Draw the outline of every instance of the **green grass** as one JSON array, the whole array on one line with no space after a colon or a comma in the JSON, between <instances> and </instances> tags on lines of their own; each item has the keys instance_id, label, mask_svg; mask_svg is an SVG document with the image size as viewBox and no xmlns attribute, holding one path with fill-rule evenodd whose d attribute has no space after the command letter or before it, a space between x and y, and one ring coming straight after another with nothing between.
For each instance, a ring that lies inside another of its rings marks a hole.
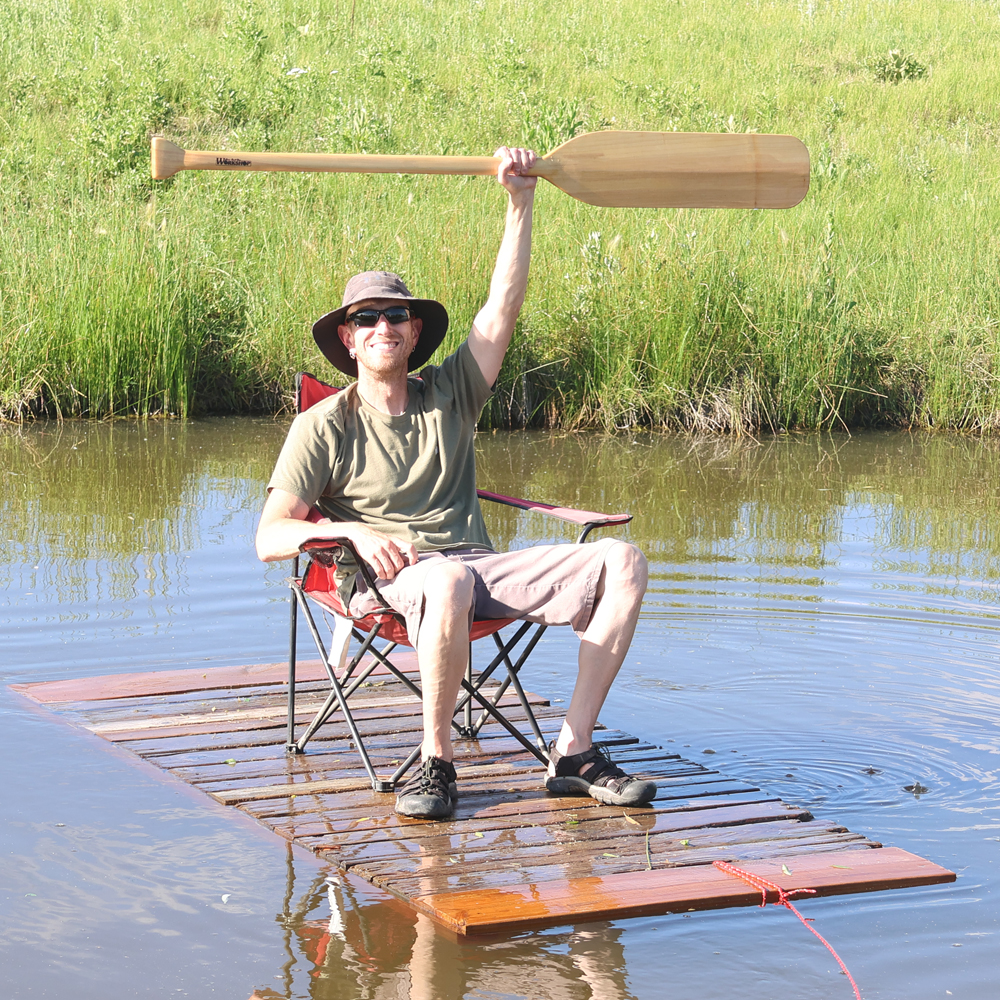
<instances>
[{"instance_id":1,"label":"green grass","mask_svg":"<svg viewBox=\"0 0 1000 1000\"><path fill-rule=\"evenodd\" d=\"M485 297L502 221L503 193L486 179L186 172L165 183L148 178L148 135L157 130L189 148L482 154L507 141L547 150L576 132L607 128L787 132L803 137L813 156L812 188L802 206L782 212L597 210L542 184L538 199L532 280L519 331L485 424L687 428L729 431L889 424L984 429L1000 427L1000 169L1000 4L993 2L731 2L617 3L580 0L560 16L528 0L393 0L87 2L0 1L0 416L266 411L286 404L294 370L328 371L308 337L309 322L338 302L346 276L365 267L397 269L418 293L443 298L453 317L454 344Z\"/></svg>"}]
</instances>

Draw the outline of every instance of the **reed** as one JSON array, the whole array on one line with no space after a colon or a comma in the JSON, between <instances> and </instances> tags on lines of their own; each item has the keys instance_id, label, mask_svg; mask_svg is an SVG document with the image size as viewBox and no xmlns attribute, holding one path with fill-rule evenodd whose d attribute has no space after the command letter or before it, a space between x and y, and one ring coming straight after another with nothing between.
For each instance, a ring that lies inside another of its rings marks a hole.
<instances>
[{"instance_id":1,"label":"reed","mask_svg":"<svg viewBox=\"0 0 1000 1000\"><path fill-rule=\"evenodd\" d=\"M583 205L551 189L539 191L533 277L519 332L483 425L644 426L737 432L889 424L990 430L1000 426L1000 257L996 153L1000 137L997 3L944 0L620 3L583 0L561 19L524 0L443 0L300 4L291 0L52 3L0 0L0 414L4 417L265 411L284 406L295 369L325 370L308 336L309 322L338 301L345 277L355 270L387 266L450 306L456 343L486 293L502 217L502 192L481 179L292 175L183 174L165 183L148 179L148 135L161 130L188 148L484 153L507 141L548 149L577 132L602 128L783 131L803 137L813 154L812 190L801 207L783 212L606 210Z\"/></svg>"}]
</instances>

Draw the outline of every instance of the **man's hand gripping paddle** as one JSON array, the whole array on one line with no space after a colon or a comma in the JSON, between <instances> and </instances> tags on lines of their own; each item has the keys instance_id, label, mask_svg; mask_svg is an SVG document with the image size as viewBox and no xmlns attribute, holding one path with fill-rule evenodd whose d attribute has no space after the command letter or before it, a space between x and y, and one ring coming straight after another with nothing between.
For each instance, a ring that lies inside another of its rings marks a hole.
<instances>
[{"instance_id":1,"label":"man's hand gripping paddle","mask_svg":"<svg viewBox=\"0 0 1000 1000\"><path fill-rule=\"evenodd\" d=\"M809 154L802 141L784 135L603 131L585 134L565 142L535 164L529 175L542 177L576 199L601 207L788 208L801 202L809 186ZM493 157L430 156L209 151L185 150L161 136L152 136L152 178L165 180L181 170L291 171L471 175L496 175L500 160Z\"/></svg>"}]
</instances>

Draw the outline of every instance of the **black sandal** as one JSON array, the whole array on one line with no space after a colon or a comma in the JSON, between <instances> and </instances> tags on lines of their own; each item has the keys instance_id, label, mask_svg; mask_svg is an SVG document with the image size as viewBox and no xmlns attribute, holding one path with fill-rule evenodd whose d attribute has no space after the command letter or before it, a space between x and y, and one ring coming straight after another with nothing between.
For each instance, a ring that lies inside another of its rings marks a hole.
<instances>
[{"instance_id":1,"label":"black sandal","mask_svg":"<svg viewBox=\"0 0 1000 1000\"><path fill-rule=\"evenodd\" d=\"M638 806L648 804L655 796L658 788L654 782L632 777L614 764L603 747L593 746L578 754L563 756L556 750L554 740L548 747L550 759L555 768L555 776L546 776L545 786L548 791L562 795L587 795L602 803L615 806ZM581 774L579 769L588 763L592 764Z\"/></svg>"},{"instance_id":2,"label":"black sandal","mask_svg":"<svg viewBox=\"0 0 1000 1000\"><path fill-rule=\"evenodd\" d=\"M420 768L400 790L396 800L395 813L409 817L428 819L443 819L452 815L457 794L455 769L452 763L436 757L429 757L421 763Z\"/></svg>"}]
</instances>

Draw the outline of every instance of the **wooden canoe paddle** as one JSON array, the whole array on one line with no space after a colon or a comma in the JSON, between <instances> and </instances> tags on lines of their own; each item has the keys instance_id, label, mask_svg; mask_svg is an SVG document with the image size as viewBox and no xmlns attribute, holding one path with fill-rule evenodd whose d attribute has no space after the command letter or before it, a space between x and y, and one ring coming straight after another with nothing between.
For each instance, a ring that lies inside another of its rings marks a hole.
<instances>
[{"instance_id":1,"label":"wooden canoe paddle","mask_svg":"<svg viewBox=\"0 0 1000 1000\"><path fill-rule=\"evenodd\" d=\"M537 161L530 174L542 177L576 199L602 207L789 208L801 202L809 186L809 153L800 139L785 135L710 133L602 131L576 136ZM152 178L165 180L181 170L294 171L466 175L495 175L499 162L495 157L430 156L210 151L188 151L160 136L152 136Z\"/></svg>"}]
</instances>

